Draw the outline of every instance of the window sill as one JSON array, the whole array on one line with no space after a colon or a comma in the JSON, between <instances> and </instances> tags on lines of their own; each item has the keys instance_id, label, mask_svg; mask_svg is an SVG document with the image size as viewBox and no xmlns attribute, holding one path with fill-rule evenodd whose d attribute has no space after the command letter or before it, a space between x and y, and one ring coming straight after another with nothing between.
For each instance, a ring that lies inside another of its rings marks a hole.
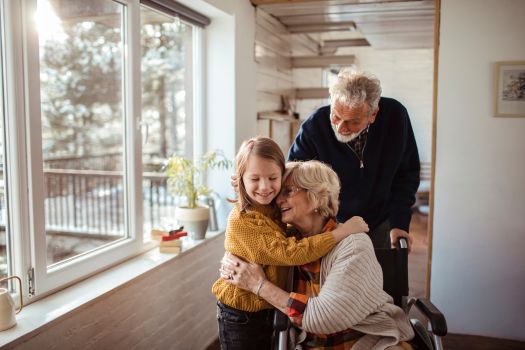
<instances>
[{"instance_id":1,"label":"window sill","mask_svg":"<svg viewBox=\"0 0 525 350\"><path fill-rule=\"evenodd\" d=\"M130 282L166 263L183 255L203 249L207 241L217 239L224 231L207 232L205 241L192 241L184 238L181 254L161 254L157 247L76 284L28 305L17 316L17 325L10 329L0 332L0 348L11 343L36 334L47 327L60 318L80 310L97 301L97 299L109 294Z\"/></svg>"}]
</instances>

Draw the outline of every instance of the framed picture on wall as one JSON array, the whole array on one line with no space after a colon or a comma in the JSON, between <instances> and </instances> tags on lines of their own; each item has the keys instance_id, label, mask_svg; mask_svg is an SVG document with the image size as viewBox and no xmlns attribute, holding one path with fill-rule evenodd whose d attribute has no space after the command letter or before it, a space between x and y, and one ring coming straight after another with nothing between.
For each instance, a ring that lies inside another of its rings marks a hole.
<instances>
[{"instance_id":1,"label":"framed picture on wall","mask_svg":"<svg viewBox=\"0 0 525 350\"><path fill-rule=\"evenodd\" d=\"M506 62L496 62L495 69L495 87L494 110L494 115L497 117L525 117L525 61L508 61Z\"/></svg>"}]
</instances>

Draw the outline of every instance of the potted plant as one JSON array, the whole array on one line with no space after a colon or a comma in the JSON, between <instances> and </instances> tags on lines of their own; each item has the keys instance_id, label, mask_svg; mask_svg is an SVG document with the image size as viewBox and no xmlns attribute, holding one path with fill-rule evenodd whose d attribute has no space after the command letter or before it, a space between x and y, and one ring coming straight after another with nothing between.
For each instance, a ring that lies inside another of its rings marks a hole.
<instances>
[{"instance_id":1,"label":"potted plant","mask_svg":"<svg viewBox=\"0 0 525 350\"><path fill-rule=\"evenodd\" d=\"M206 153L196 160L186 158L175 154L168 159L166 164L165 171L168 178L167 183L168 190L173 196L185 197L187 201L185 206L179 206L176 208L175 217L185 228L193 239L204 239L208 225L209 213L209 207L203 205L199 205L198 200L199 196L206 196L210 194L212 189L207 187L204 183L204 177L207 171L213 169L221 169L226 170L232 166L232 162L225 157L222 151L215 150Z\"/></svg>"}]
</instances>

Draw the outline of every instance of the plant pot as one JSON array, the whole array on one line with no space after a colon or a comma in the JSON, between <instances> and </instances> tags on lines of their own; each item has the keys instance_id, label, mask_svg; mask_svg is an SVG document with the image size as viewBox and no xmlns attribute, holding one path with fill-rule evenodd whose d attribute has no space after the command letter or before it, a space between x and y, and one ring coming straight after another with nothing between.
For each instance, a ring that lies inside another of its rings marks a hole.
<instances>
[{"instance_id":1,"label":"plant pot","mask_svg":"<svg viewBox=\"0 0 525 350\"><path fill-rule=\"evenodd\" d=\"M205 238L206 233L208 225L209 215L209 207L186 208L188 207L177 207L175 213L175 217L188 233L190 237L195 240L201 240Z\"/></svg>"}]
</instances>

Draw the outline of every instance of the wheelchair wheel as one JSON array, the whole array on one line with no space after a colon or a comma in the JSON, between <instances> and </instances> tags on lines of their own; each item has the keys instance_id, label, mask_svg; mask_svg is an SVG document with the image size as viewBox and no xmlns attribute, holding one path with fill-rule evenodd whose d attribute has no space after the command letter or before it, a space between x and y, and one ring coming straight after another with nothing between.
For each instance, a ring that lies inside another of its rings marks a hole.
<instances>
[{"instance_id":1,"label":"wheelchair wheel","mask_svg":"<svg viewBox=\"0 0 525 350\"><path fill-rule=\"evenodd\" d=\"M417 349L434 350L433 342L426 328L420 320L416 319L410 319L415 335L415 336L411 343Z\"/></svg>"}]
</instances>

